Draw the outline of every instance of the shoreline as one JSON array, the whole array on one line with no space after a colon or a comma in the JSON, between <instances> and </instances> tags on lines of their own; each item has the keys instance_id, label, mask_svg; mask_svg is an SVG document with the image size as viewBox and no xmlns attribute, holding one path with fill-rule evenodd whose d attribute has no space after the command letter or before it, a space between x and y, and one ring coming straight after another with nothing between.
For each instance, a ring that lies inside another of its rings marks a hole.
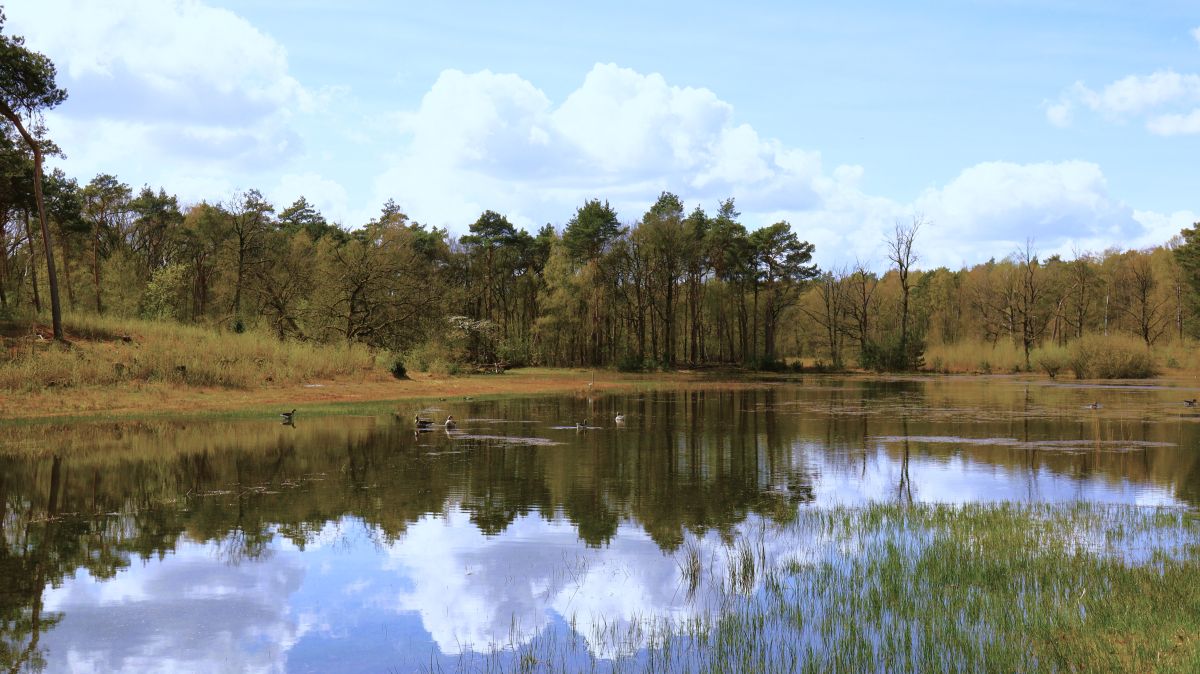
<instances>
[{"instance_id":1,"label":"shoreline","mask_svg":"<svg viewBox=\"0 0 1200 674\"><path fill-rule=\"evenodd\" d=\"M421 372L406 379L383 378L322 380L293 385L252 388L188 387L159 383L133 383L114 387L86 386L26 392L0 392L0 424L176 417L225 417L260 416L263 412L294 407L305 413L337 414L361 406L381 406L412 401L562 394L596 394L660 388L758 388L782 384L790 380L782 376L731 369L700 370L657 373L624 373L610 370L565 368L519 368L500 374L478 374L440 377Z\"/></svg>"},{"instance_id":2,"label":"shoreline","mask_svg":"<svg viewBox=\"0 0 1200 674\"><path fill-rule=\"evenodd\" d=\"M211 417L216 418L253 417L294 407L307 414L338 415L407 402L565 394L585 395L671 388L694 389L751 389L793 384L805 378L865 379L879 381L929 381L959 379L1018 381L1036 385L1088 388L1154 388L1195 393L1200 387L1192 377L1161 377L1145 380L1054 380L1030 374L906 373L885 374L865 372L823 373L772 373L723 368L647 373L629 373L603 369L534 367L513 369L500 374L446 376L418 373L401 380L380 376L357 379L320 380L301 384L250 388L188 387L170 384L134 382L117 386L87 386L45 389L33 392L0 392L0 425L51 422Z\"/></svg>"}]
</instances>

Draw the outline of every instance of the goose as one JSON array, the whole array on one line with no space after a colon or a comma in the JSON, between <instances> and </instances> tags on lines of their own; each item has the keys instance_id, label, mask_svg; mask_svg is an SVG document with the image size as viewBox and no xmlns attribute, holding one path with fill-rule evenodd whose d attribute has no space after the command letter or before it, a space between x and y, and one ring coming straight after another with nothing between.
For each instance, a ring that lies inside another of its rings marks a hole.
<instances>
[{"instance_id":1,"label":"goose","mask_svg":"<svg viewBox=\"0 0 1200 674\"><path fill-rule=\"evenodd\" d=\"M616 415L614 420L616 424L623 424L625 421L625 416L622 412Z\"/></svg>"},{"instance_id":2,"label":"goose","mask_svg":"<svg viewBox=\"0 0 1200 674\"><path fill-rule=\"evenodd\" d=\"M293 421L296 410L294 407L291 411L287 412L283 412L279 415L283 423L290 423Z\"/></svg>"},{"instance_id":3,"label":"goose","mask_svg":"<svg viewBox=\"0 0 1200 674\"><path fill-rule=\"evenodd\" d=\"M1097 401L1098 402L1093 402L1088 405L1087 406L1088 409L1101 409L1101 404Z\"/></svg>"},{"instance_id":4,"label":"goose","mask_svg":"<svg viewBox=\"0 0 1200 674\"><path fill-rule=\"evenodd\" d=\"M418 414L414 414L414 421L416 428L421 429L426 429L432 427L433 423L431 420L426 419L422 419Z\"/></svg>"},{"instance_id":5,"label":"goose","mask_svg":"<svg viewBox=\"0 0 1200 674\"><path fill-rule=\"evenodd\" d=\"M586 430L588 427L588 420L584 420L576 423L576 431L582 430Z\"/></svg>"},{"instance_id":6,"label":"goose","mask_svg":"<svg viewBox=\"0 0 1200 674\"><path fill-rule=\"evenodd\" d=\"M1197 407L1197 398L1191 399L1185 399L1184 402L1185 406L1190 407Z\"/></svg>"},{"instance_id":7,"label":"goose","mask_svg":"<svg viewBox=\"0 0 1200 674\"><path fill-rule=\"evenodd\" d=\"M447 430L450 430L456 428L456 423L454 420L452 415L448 415L445 421L444 425Z\"/></svg>"}]
</instances>

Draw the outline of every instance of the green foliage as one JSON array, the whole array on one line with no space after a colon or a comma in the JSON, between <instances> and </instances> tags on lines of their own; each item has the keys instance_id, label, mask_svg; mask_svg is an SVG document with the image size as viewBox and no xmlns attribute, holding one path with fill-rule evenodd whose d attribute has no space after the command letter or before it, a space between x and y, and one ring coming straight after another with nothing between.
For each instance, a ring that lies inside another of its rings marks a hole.
<instances>
[{"instance_id":1,"label":"green foliage","mask_svg":"<svg viewBox=\"0 0 1200 674\"><path fill-rule=\"evenodd\" d=\"M621 356L617 362L617 369L621 372L642 372L648 369L644 360L635 354L628 353Z\"/></svg>"},{"instance_id":2,"label":"green foliage","mask_svg":"<svg viewBox=\"0 0 1200 674\"><path fill-rule=\"evenodd\" d=\"M188 270L184 264L173 263L155 271L152 275L142 299L141 316L152 319L171 320L182 318L185 308L185 296L189 285Z\"/></svg>"},{"instance_id":3,"label":"green foliage","mask_svg":"<svg viewBox=\"0 0 1200 674\"><path fill-rule=\"evenodd\" d=\"M398 359L394 359L391 365L388 369L394 378L399 379L407 379L407 371L402 360Z\"/></svg>"},{"instance_id":4,"label":"green foliage","mask_svg":"<svg viewBox=\"0 0 1200 674\"><path fill-rule=\"evenodd\" d=\"M1147 346L1135 338L1123 336L1086 335L1068 345L1069 366L1079 379L1091 378L1098 379L1149 378L1157 375L1157 367Z\"/></svg>"},{"instance_id":5,"label":"green foliage","mask_svg":"<svg viewBox=\"0 0 1200 674\"><path fill-rule=\"evenodd\" d=\"M897 334L884 340L867 342L860 356L860 367L881 372L895 372L914 371L924 367L924 340L917 336L910 336L906 343Z\"/></svg>"},{"instance_id":6,"label":"green foliage","mask_svg":"<svg viewBox=\"0 0 1200 674\"><path fill-rule=\"evenodd\" d=\"M603 204L597 199L591 199L579 208L567 224L562 236L562 240L572 260L578 265L599 258L609 245L624 231L620 224L615 211L606 200Z\"/></svg>"}]
</instances>

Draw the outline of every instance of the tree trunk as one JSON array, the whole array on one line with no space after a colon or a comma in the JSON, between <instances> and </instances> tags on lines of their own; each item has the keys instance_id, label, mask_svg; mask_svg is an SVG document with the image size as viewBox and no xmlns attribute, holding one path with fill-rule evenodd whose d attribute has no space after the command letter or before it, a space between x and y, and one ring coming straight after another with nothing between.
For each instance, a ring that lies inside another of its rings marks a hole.
<instances>
[{"instance_id":1,"label":"tree trunk","mask_svg":"<svg viewBox=\"0 0 1200 674\"><path fill-rule=\"evenodd\" d=\"M52 320L54 339L64 340L61 316L61 311L52 242L45 210L41 179L43 159L40 147L24 126L20 118L6 103L0 102L0 114L12 122L31 149L34 157L34 168L33 183L35 200L38 210L44 250L47 262L48 280L51 296Z\"/></svg>"},{"instance_id":2,"label":"tree trunk","mask_svg":"<svg viewBox=\"0 0 1200 674\"><path fill-rule=\"evenodd\" d=\"M99 218L93 223L92 258L95 309L98 314L102 313L101 283L100 272L100 262L99 258L100 252L100 220Z\"/></svg>"},{"instance_id":3,"label":"tree trunk","mask_svg":"<svg viewBox=\"0 0 1200 674\"><path fill-rule=\"evenodd\" d=\"M72 310L75 310L75 298L73 292L72 280L69 268L69 262L66 238L60 230L59 239L60 251L62 255L61 261L63 274L67 292L69 304Z\"/></svg>"},{"instance_id":4,"label":"tree trunk","mask_svg":"<svg viewBox=\"0 0 1200 674\"><path fill-rule=\"evenodd\" d=\"M35 312L40 314L42 307L40 297L37 272L36 257L33 235L28 211L23 211L23 216L29 250L29 264L32 288L32 296Z\"/></svg>"},{"instance_id":5,"label":"tree trunk","mask_svg":"<svg viewBox=\"0 0 1200 674\"><path fill-rule=\"evenodd\" d=\"M9 272L7 252L6 232L3 223L3 213L0 213L0 307L7 307L7 298L5 288L9 279ZM1 517L0 521L4 521ZM1 545L3 540L0 540Z\"/></svg>"}]
</instances>

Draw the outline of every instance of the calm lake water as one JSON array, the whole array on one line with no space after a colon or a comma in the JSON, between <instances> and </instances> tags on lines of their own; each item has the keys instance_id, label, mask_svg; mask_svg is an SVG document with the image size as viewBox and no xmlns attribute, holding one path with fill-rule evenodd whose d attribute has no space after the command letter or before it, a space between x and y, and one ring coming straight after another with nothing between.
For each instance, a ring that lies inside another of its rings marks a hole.
<instances>
[{"instance_id":1,"label":"calm lake water","mask_svg":"<svg viewBox=\"0 0 1200 674\"><path fill-rule=\"evenodd\" d=\"M411 405L393 415L314 417L298 412L294 428L269 417L258 420L0 427L0 666L9 671L452 671L482 654L552 632L579 639L653 615L679 621L718 610L713 599L687 585L682 558L688 554L715 561L747 537L780 556L796 550L776 532L800 510L873 502L1096 502L1200 507L1200 412L1181 403L1192 391L1151 387L1091 387L978 378L882 381L809 377L792 384L752 390L681 390L486 401L448 400L426 410L431 418L455 415L459 429L414 433ZM591 656L616 656L597 639Z\"/></svg>"}]
</instances>

